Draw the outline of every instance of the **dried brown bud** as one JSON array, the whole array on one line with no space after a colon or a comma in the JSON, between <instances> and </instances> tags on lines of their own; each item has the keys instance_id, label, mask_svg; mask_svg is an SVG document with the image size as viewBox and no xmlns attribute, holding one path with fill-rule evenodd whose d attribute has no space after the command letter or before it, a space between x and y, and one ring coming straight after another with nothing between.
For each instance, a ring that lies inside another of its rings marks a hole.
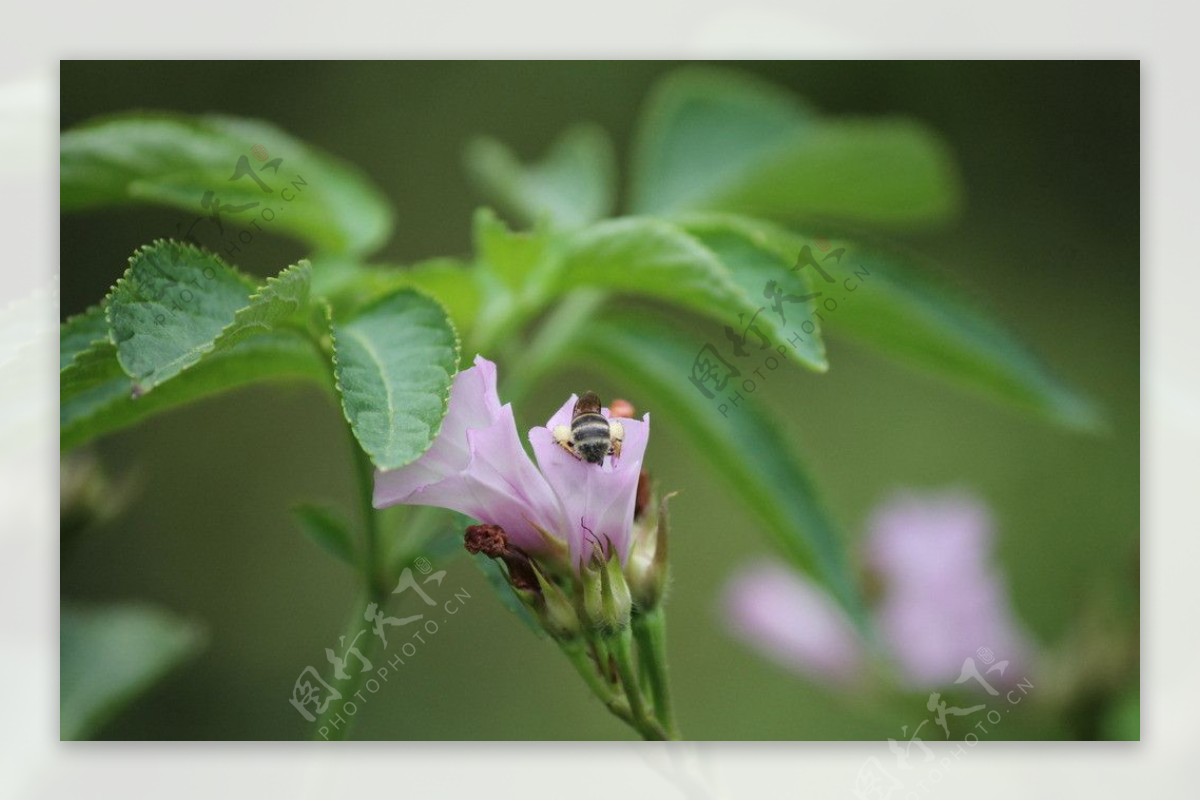
<instances>
[{"instance_id":1,"label":"dried brown bud","mask_svg":"<svg viewBox=\"0 0 1200 801\"><path fill-rule=\"evenodd\" d=\"M646 509L649 505L652 499L651 490L651 480L647 471L643 468L640 473L636 490L635 500L634 515L635 520L640 519Z\"/></svg>"},{"instance_id":2,"label":"dried brown bud","mask_svg":"<svg viewBox=\"0 0 1200 801\"><path fill-rule=\"evenodd\" d=\"M527 555L522 551L509 545L506 533L500 526L487 524L469 526L465 531L464 544L467 551L472 554L481 553L491 558L502 560L507 568L509 580L513 587L520 590L540 591L540 587Z\"/></svg>"},{"instance_id":3,"label":"dried brown bud","mask_svg":"<svg viewBox=\"0 0 1200 801\"><path fill-rule=\"evenodd\" d=\"M486 525L474 525L467 527L464 538L465 549L471 554L482 553L491 558L501 558L508 550L507 536L500 526L484 524Z\"/></svg>"}]
</instances>

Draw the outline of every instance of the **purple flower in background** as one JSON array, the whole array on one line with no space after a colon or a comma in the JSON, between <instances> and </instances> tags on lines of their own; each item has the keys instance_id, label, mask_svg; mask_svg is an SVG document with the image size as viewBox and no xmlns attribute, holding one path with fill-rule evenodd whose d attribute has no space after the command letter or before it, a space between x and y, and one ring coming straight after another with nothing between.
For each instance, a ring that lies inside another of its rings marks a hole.
<instances>
[{"instance_id":1,"label":"purple flower in background","mask_svg":"<svg viewBox=\"0 0 1200 801\"><path fill-rule=\"evenodd\" d=\"M863 660L863 647L852 624L828 594L781 563L763 561L742 567L731 580L727 589L727 615L734 633L787 667L815 678L835 683L851 682L859 675Z\"/></svg>"},{"instance_id":2,"label":"purple flower in background","mask_svg":"<svg viewBox=\"0 0 1200 801\"><path fill-rule=\"evenodd\" d=\"M920 686L944 684L957 678L964 662L980 648L990 648L999 659L1011 661L1005 675L1020 676L1020 664L1028 658L1028 646L1015 621L1007 591L992 561L993 524L984 504L962 493L923 497L904 494L878 509L871 522L865 557L871 570L884 581L884 592L875 612L876 624L885 643L911 683Z\"/></svg>"},{"instance_id":3,"label":"purple flower in background","mask_svg":"<svg viewBox=\"0 0 1200 801\"><path fill-rule=\"evenodd\" d=\"M500 404L496 387L496 366L478 355L472 367L459 373L453 381L447 414L432 446L415 462L399 469L377 472L374 493L376 509L398 504L437 506L457 511L484 523L501 527L511 544L530 554L547 553L556 539L566 544L574 565L591 555L593 541L607 549L610 542L623 560L628 556L638 478L649 435L648 415L642 420L623 420L625 435L621 459L606 458L601 466L581 462L554 443L552 432L555 425L569 423L576 396L572 396L544 427L536 427L528 433L540 466L535 466L520 443L511 406Z\"/></svg>"},{"instance_id":4,"label":"purple flower in background","mask_svg":"<svg viewBox=\"0 0 1200 801\"><path fill-rule=\"evenodd\" d=\"M1030 648L1014 619L1006 589L991 562L992 524L984 504L964 494L916 495L902 494L883 504L873 516L865 549L867 564L883 586L871 614L886 649L900 671L904 683L919 688L949 684L959 678L965 660L984 647L1009 664L1001 678L992 672L988 680L1020 676ZM867 652L847 616L822 589L805 576L780 564L766 563L742 569L730 582L725 597L726 619L735 634L790 668L832 682L844 682L862 673Z\"/></svg>"}]
</instances>

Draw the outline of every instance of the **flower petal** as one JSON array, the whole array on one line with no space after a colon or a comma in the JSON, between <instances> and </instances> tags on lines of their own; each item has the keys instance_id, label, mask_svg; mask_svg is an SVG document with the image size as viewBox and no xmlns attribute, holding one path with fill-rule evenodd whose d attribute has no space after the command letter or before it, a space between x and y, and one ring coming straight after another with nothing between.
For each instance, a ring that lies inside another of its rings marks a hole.
<instances>
[{"instance_id":1,"label":"flower petal","mask_svg":"<svg viewBox=\"0 0 1200 801\"><path fill-rule=\"evenodd\" d=\"M967 494L947 494L926 496L901 495L884 504L873 517L867 545L868 562L881 578L885 590L877 609L878 628L909 683L920 688L948 684L958 679L965 660L988 648L996 659L1010 662L1001 675L994 671L987 679L994 684L1006 684L1021 677L1031 649L1016 620L1004 583L992 566L992 525L986 505Z\"/></svg>"},{"instance_id":2,"label":"flower petal","mask_svg":"<svg viewBox=\"0 0 1200 801\"><path fill-rule=\"evenodd\" d=\"M735 635L789 669L832 683L841 684L853 682L859 675L865 659L864 649L851 622L828 595L803 576L778 563L766 561L742 567L727 584L723 606L727 623Z\"/></svg>"},{"instance_id":3,"label":"flower petal","mask_svg":"<svg viewBox=\"0 0 1200 801\"><path fill-rule=\"evenodd\" d=\"M482 522L495 524L504 528L513 544L529 552L537 552L544 547L543 539L534 526L560 537L567 525L563 507L551 486L530 460L519 440L511 405L501 407L497 423L489 428L467 432L471 454L470 464L464 473L469 479L468 485L481 503L486 500L496 505L485 517L475 516Z\"/></svg>"},{"instance_id":4,"label":"flower petal","mask_svg":"<svg viewBox=\"0 0 1200 801\"><path fill-rule=\"evenodd\" d=\"M422 489L457 474L467 466L470 457L466 434L468 430L485 428L493 424L499 414L500 406L497 393L495 364L477 355L473 367L457 373L452 385L447 414L432 446L413 463L391 471L377 471L372 504L378 508L409 502L409 498Z\"/></svg>"},{"instance_id":5,"label":"flower petal","mask_svg":"<svg viewBox=\"0 0 1200 801\"><path fill-rule=\"evenodd\" d=\"M593 541L604 548L611 542L623 562L627 559L631 542L631 533L638 480L649 436L649 414L641 420L624 419L620 421L624 429L622 456L618 459L606 457L601 465L588 464L569 453L554 440L553 430L556 425L568 425L576 399L574 395L550 419L545 427L534 427L528 434L539 467L560 501L566 516L566 537L573 562L578 565L590 556Z\"/></svg>"}]
</instances>

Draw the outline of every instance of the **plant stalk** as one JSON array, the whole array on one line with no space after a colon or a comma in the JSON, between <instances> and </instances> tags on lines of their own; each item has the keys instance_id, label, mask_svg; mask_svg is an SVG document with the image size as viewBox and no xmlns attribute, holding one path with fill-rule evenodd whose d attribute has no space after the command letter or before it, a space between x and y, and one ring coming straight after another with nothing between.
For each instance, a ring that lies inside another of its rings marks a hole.
<instances>
[{"instance_id":1,"label":"plant stalk","mask_svg":"<svg viewBox=\"0 0 1200 801\"><path fill-rule=\"evenodd\" d=\"M643 668L649 679L651 694L653 699L655 715L671 739L680 739L678 728L674 718L666 659L665 619L661 606L646 613L635 615L632 621L632 627L638 646L639 659Z\"/></svg>"}]
</instances>

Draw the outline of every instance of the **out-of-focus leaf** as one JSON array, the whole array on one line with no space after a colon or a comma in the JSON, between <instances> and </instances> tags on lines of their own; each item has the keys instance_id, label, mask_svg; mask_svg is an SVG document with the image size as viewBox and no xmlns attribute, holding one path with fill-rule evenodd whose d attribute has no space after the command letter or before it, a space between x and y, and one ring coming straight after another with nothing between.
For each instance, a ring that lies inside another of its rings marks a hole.
<instances>
[{"instance_id":1,"label":"out-of-focus leaf","mask_svg":"<svg viewBox=\"0 0 1200 801\"><path fill-rule=\"evenodd\" d=\"M756 307L755 325L765 335L765 341L748 332L739 332L745 340L743 346L749 354L759 360L768 348L783 349L801 364L823 370L828 366L819 318L814 314L819 297L808 273L796 269L796 260L762 246L751 233L715 220L705 221L697 220L685 229L718 256ZM732 343L722 337L722 345L727 349Z\"/></svg>"},{"instance_id":2,"label":"out-of-focus leaf","mask_svg":"<svg viewBox=\"0 0 1200 801\"><path fill-rule=\"evenodd\" d=\"M522 288L547 255L551 242L547 232L539 228L526 232L514 232L488 208L477 210L474 220L474 243L476 252L482 260L484 267L495 276L510 290L517 291Z\"/></svg>"},{"instance_id":3,"label":"out-of-focus leaf","mask_svg":"<svg viewBox=\"0 0 1200 801\"><path fill-rule=\"evenodd\" d=\"M97 305L88 308L85 312L70 318L63 323L60 329L60 370L65 369L77 356L95 343L108 340L108 324L103 306Z\"/></svg>"},{"instance_id":4,"label":"out-of-focus leaf","mask_svg":"<svg viewBox=\"0 0 1200 801\"><path fill-rule=\"evenodd\" d=\"M60 739L79 740L92 736L121 709L178 665L196 653L204 642L200 628L165 611L148 606L125 605L99 608L65 606L61 614L60 687Z\"/></svg>"},{"instance_id":5,"label":"out-of-focus leaf","mask_svg":"<svg viewBox=\"0 0 1200 801\"><path fill-rule=\"evenodd\" d=\"M345 415L359 443L378 468L386 470L404 466L419 457L433 442L448 408L449 390L458 365L459 347L458 337L444 310L433 298L406 288L383 297L343 323L333 322L335 373Z\"/></svg>"},{"instance_id":6,"label":"out-of-focus leaf","mask_svg":"<svg viewBox=\"0 0 1200 801\"><path fill-rule=\"evenodd\" d=\"M356 554L348 524L341 513L331 507L315 504L307 503L298 505L292 509L303 533L324 550L352 567L356 567Z\"/></svg>"},{"instance_id":7,"label":"out-of-focus leaf","mask_svg":"<svg viewBox=\"0 0 1200 801\"><path fill-rule=\"evenodd\" d=\"M571 342L567 358L592 359L611 371L623 381L639 387L651 412L685 428L691 441L762 521L778 547L795 563L824 584L860 626L866 626L862 603L850 566L846 542L825 509L799 457L769 416L753 404L721 410L722 396L708 397L690 381L697 348L681 341L673 330L658 323L618 313L592 323L585 334Z\"/></svg>"},{"instance_id":8,"label":"out-of-focus leaf","mask_svg":"<svg viewBox=\"0 0 1200 801\"><path fill-rule=\"evenodd\" d=\"M907 119L849 120L823 118L784 91L747 76L708 68L688 68L669 75L653 92L640 124L634 153L632 211L639 213L671 213L692 209L753 213L786 219L825 217L898 225L941 221L957 208L960 187L953 160L941 139L925 126Z\"/></svg>"},{"instance_id":9,"label":"out-of-focus leaf","mask_svg":"<svg viewBox=\"0 0 1200 801\"><path fill-rule=\"evenodd\" d=\"M770 84L741 73L711 68L685 68L669 74L653 88L640 119L633 150L631 209L637 213L655 213L694 207L751 171L764 154L770 152L818 116L794 96Z\"/></svg>"},{"instance_id":10,"label":"out-of-focus leaf","mask_svg":"<svg viewBox=\"0 0 1200 801\"><path fill-rule=\"evenodd\" d=\"M106 342L97 344L79 354L60 375L60 447L65 450L81 445L98 436L125 428L156 414L214 394L259 381L285 379L308 379L324 386L329 382L329 366L310 340L298 332L284 330L255 336L219 352L210 354L186 371L144 396L135 397L133 380L125 374L117 360L116 347Z\"/></svg>"},{"instance_id":11,"label":"out-of-focus leaf","mask_svg":"<svg viewBox=\"0 0 1200 801\"><path fill-rule=\"evenodd\" d=\"M764 221L728 215L695 215L684 226L722 226L740 231L764 249L783 257L806 253L820 259L821 268L831 280L826 281L814 266L809 272L814 289L824 292L818 304L825 333L843 333L872 346L900 361L921 367L1064 426L1081 430L1095 430L1104 426L1102 413L1092 401L1056 377L1019 339L909 256L880 246L802 236Z\"/></svg>"},{"instance_id":12,"label":"out-of-focus leaf","mask_svg":"<svg viewBox=\"0 0 1200 801\"><path fill-rule=\"evenodd\" d=\"M944 142L928 127L911 119L887 118L877 120L850 120L822 121L796 137L777 152L765 155L761 163L696 207L793 220L817 217L860 221L898 227L950 219L959 206L961 192L954 162Z\"/></svg>"},{"instance_id":13,"label":"out-of-focus leaf","mask_svg":"<svg viewBox=\"0 0 1200 801\"><path fill-rule=\"evenodd\" d=\"M543 218L560 227L578 227L603 218L612 212L615 198L615 156L611 142L604 130L592 125L579 125L568 130L555 142L541 161L523 166L506 146L490 138L475 139L468 147L466 157L468 170L488 197L522 221L531 224Z\"/></svg>"},{"instance_id":14,"label":"out-of-focus leaf","mask_svg":"<svg viewBox=\"0 0 1200 801\"><path fill-rule=\"evenodd\" d=\"M325 268L331 266L327 257L317 257L314 263L313 294L328 299L337 314L351 313L381 297L403 288L414 288L431 296L443 305L460 334L469 331L478 316L482 298L478 272L474 267L459 259L444 257L433 258L404 266L362 264L343 260L330 271Z\"/></svg>"},{"instance_id":15,"label":"out-of-focus leaf","mask_svg":"<svg viewBox=\"0 0 1200 801\"><path fill-rule=\"evenodd\" d=\"M60 148L61 206L66 211L132 203L157 203L182 209L199 218L211 219L217 206L222 226L257 224L260 230L288 234L327 251L366 253L378 248L390 234L393 216L382 193L357 168L313 148L273 126L260 121L227 117L135 113L98 119L63 133Z\"/></svg>"},{"instance_id":16,"label":"out-of-focus leaf","mask_svg":"<svg viewBox=\"0 0 1200 801\"><path fill-rule=\"evenodd\" d=\"M746 272L739 281L715 252L677 226L662 220L647 218L623 218L598 224L572 237L555 278L558 292L581 287L596 287L655 298L689 308L725 324L727 330L720 340L732 338L745 339L747 348L765 347L763 341L783 346L792 334L774 317L764 313L763 285L757 283L759 275L766 275L770 264L761 265L756 273ZM781 351L811 369L822 371L827 368L819 328ZM740 246L736 241L713 241L726 251ZM764 331L765 340L759 338L752 328Z\"/></svg>"}]
</instances>

